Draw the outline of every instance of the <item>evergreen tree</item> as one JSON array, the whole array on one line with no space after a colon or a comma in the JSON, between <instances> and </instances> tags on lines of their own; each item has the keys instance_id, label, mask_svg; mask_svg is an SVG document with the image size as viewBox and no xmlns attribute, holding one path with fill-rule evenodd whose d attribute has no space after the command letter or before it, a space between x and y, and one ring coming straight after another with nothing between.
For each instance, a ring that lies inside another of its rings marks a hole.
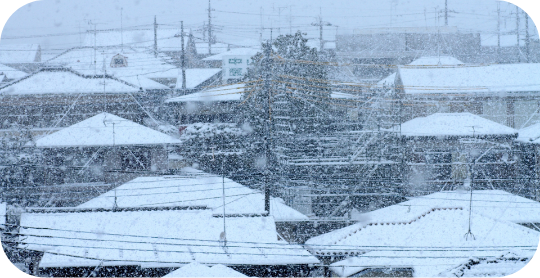
<instances>
[{"instance_id":1,"label":"evergreen tree","mask_svg":"<svg viewBox=\"0 0 540 278\"><path fill-rule=\"evenodd\" d=\"M327 74L325 65L320 60L317 50L306 45L307 41L300 31L293 35L280 35L271 45L263 43L263 52L255 55L252 59L254 66L248 70L246 77L247 85L244 93L245 105L243 121L250 124L254 131L254 135L261 136L264 131L264 122L267 116L268 105L270 105L272 124L271 128L274 134L284 135L313 134L318 133L326 129L329 119L327 110L330 91L326 78ZM271 65L270 100L264 86L265 72L264 67L265 51L270 51L270 61Z\"/></svg>"}]
</instances>

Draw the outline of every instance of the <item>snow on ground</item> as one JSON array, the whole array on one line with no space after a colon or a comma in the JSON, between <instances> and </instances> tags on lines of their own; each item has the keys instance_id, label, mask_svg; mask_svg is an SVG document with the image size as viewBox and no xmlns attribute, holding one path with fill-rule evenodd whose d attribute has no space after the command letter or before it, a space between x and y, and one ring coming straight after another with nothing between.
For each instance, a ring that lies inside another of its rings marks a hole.
<instances>
[{"instance_id":1,"label":"snow on ground","mask_svg":"<svg viewBox=\"0 0 540 278\"><path fill-rule=\"evenodd\" d=\"M226 218L225 224L223 218L212 217L212 212L207 210L163 210L157 211L92 212L70 213L25 213L21 214L20 248L45 252L39 267L60 267L95 266L102 262L104 266L137 265L144 267L177 267L187 263L195 262L211 264L244 264L248 262L253 265L294 264L318 263L318 260L301 247L278 241L274 220L270 217L236 217ZM224 247L224 238L228 241ZM226 232L223 237L224 224Z\"/></svg>"},{"instance_id":2,"label":"snow on ground","mask_svg":"<svg viewBox=\"0 0 540 278\"><path fill-rule=\"evenodd\" d=\"M43 70L24 79L14 83L0 90L0 94L11 95L46 94L71 94L76 93L103 94L105 90L107 93L117 93L138 92L138 87L131 86L114 79L108 78L86 78L75 73L65 70ZM105 89L103 83L105 81Z\"/></svg>"},{"instance_id":3,"label":"snow on ground","mask_svg":"<svg viewBox=\"0 0 540 278\"><path fill-rule=\"evenodd\" d=\"M398 73L401 79L404 90L406 94L437 94L441 93L450 94L477 93L507 93L540 91L540 82L538 82L538 76L540 76L540 63L523 63L521 64L496 64L484 66L475 65L447 67L418 67L402 66L398 67Z\"/></svg>"},{"instance_id":4,"label":"snow on ground","mask_svg":"<svg viewBox=\"0 0 540 278\"><path fill-rule=\"evenodd\" d=\"M264 214L264 194L226 178L189 168L185 169L184 175L149 177L139 177L78 206L80 208L113 208L115 201L118 207L163 207L186 206L205 206L213 211L214 215L219 216L223 215L223 190L225 190L225 215L244 214ZM307 221L308 217L284 204L280 198L270 198L270 214L277 221Z\"/></svg>"},{"instance_id":5,"label":"snow on ground","mask_svg":"<svg viewBox=\"0 0 540 278\"><path fill-rule=\"evenodd\" d=\"M179 144L180 141L170 136L141 125L120 117L104 112L56 132L36 140L36 147L79 147L102 146L150 145L163 144Z\"/></svg>"},{"instance_id":6,"label":"snow on ground","mask_svg":"<svg viewBox=\"0 0 540 278\"><path fill-rule=\"evenodd\" d=\"M244 84L232 84L234 85L221 86L214 88L194 93L168 99L165 101L166 103L181 102L220 102L229 101L238 102L242 100L244 89Z\"/></svg>"},{"instance_id":7,"label":"snow on ground","mask_svg":"<svg viewBox=\"0 0 540 278\"><path fill-rule=\"evenodd\" d=\"M209 267L205 265L194 262L186 265L162 277L249 277L245 275L232 269L220 264Z\"/></svg>"},{"instance_id":8,"label":"snow on ground","mask_svg":"<svg viewBox=\"0 0 540 278\"><path fill-rule=\"evenodd\" d=\"M518 131L512 128L506 126L470 113L437 113L424 117L418 117L401 124L401 134L405 136L471 136L494 135L517 135ZM394 128L394 130L399 130L398 128Z\"/></svg>"},{"instance_id":9,"label":"snow on ground","mask_svg":"<svg viewBox=\"0 0 540 278\"><path fill-rule=\"evenodd\" d=\"M192 68L185 70L186 78L186 89L193 89L217 74L222 70L219 68ZM179 75L177 76L176 89L182 89L183 80L181 71L179 71Z\"/></svg>"},{"instance_id":10,"label":"snow on ground","mask_svg":"<svg viewBox=\"0 0 540 278\"><path fill-rule=\"evenodd\" d=\"M536 123L528 127L520 129L518 133L518 138L515 140L517 141L525 143L530 143L539 144L540 142L540 123Z\"/></svg>"}]
</instances>

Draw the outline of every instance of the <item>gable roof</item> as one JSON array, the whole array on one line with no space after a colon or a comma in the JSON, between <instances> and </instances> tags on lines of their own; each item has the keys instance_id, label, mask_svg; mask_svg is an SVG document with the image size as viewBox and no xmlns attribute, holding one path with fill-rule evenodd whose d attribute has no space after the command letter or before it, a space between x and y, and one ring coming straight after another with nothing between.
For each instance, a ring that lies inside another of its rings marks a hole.
<instances>
[{"instance_id":1,"label":"gable roof","mask_svg":"<svg viewBox=\"0 0 540 278\"><path fill-rule=\"evenodd\" d=\"M424 117L418 117L401 124L401 134L404 136L476 136L499 135L508 135L517 136L517 130L473 114L466 112L464 113L437 113Z\"/></svg>"},{"instance_id":2,"label":"gable roof","mask_svg":"<svg viewBox=\"0 0 540 278\"><path fill-rule=\"evenodd\" d=\"M25 77L7 85L0 89L0 94L7 95L32 95L55 94L65 94L84 93L91 94L118 93L137 92L138 88L121 81L110 76L84 76L69 69L61 68L46 68Z\"/></svg>"},{"instance_id":3,"label":"gable roof","mask_svg":"<svg viewBox=\"0 0 540 278\"><path fill-rule=\"evenodd\" d=\"M516 223L540 223L540 202L535 201L506 192L502 190L474 190L472 196L472 211L483 216L502 221L506 221ZM468 207L470 200L470 191L442 191L427 195L412 198L407 201L366 213L360 216L361 219L377 219L383 221L397 221L408 215L412 215L419 214L432 208L445 207Z\"/></svg>"},{"instance_id":4,"label":"gable roof","mask_svg":"<svg viewBox=\"0 0 540 278\"><path fill-rule=\"evenodd\" d=\"M4 75L9 79L19 79L24 77L28 75L27 73L20 71L2 64L0 64L0 75Z\"/></svg>"},{"instance_id":5,"label":"gable roof","mask_svg":"<svg viewBox=\"0 0 540 278\"><path fill-rule=\"evenodd\" d=\"M518 136L516 140L517 141L525 143L530 143L539 144L540 142L540 123L536 123L528 127L520 129L518 133Z\"/></svg>"},{"instance_id":6,"label":"gable roof","mask_svg":"<svg viewBox=\"0 0 540 278\"><path fill-rule=\"evenodd\" d=\"M215 102L230 101L237 102L242 100L244 89L244 84L232 84L234 85L221 86L214 88L194 93L172 98L166 100L165 103L184 102ZM187 81L187 75L186 78Z\"/></svg>"},{"instance_id":7,"label":"gable roof","mask_svg":"<svg viewBox=\"0 0 540 278\"><path fill-rule=\"evenodd\" d=\"M212 209L214 215L219 216L223 215L223 190L225 190L226 215L245 215L264 214L264 195L257 191L249 188L232 180L190 168L184 168L182 175L150 177L139 177L124 184L89 201L78 206L80 208L113 208L116 199L117 207L158 207L181 206L203 206ZM308 217L286 205L276 198L270 198L270 214L277 221L306 221Z\"/></svg>"},{"instance_id":8,"label":"gable roof","mask_svg":"<svg viewBox=\"0 0 540 278\"><path fill-rule=\"evenodd\" d=\"M0 63L30 63L41 62L41 48L39 44L0 44Z\"/></svg>"},{"instance_id":9,"label":"gable roof","mask_svg":"<svg viewBox=\"0 0 540 278\"><path fill-rule=\"evenodd\" d=\"M245 275L230 268L220 264L215 265L211 267L195 262L194 263L190 263L162 277L249 277Z\"/></svg>"},{"instance_id":10,"label":"gable roof","mask_svg":"<svg viewBox=\"0 0 540 278\"><path fill-rule=\"evenodd\" d=\"M316 254L336 254L358 256L332 265L345 275L355 273L366 268L411 267L422 276L433 276L466 260L472 256L485 257L493 257L506 250L521 250L525 252L533 252L537 249L540 233L516 224L487 217L476 213L473 206L473 213L469 214L468 207L444 206L446 207L428 206L417 208L411 206L410 212L405 206L395 215L395 209L373 213L373 218L367 218L356 224L309 239L305 244ZM467 234L469 230L469 224L474 240ZM441 262L446 262L442 269Z\"/></svg>"},{"instance_id":11,"label":"gable roof","mask_svg":"<svg viewBox=\"0 0 540 278\"><path fill-rule=\"evenodd\" d=\"M77 72L88 75L103 74L103 65L104 61L107 74L120 78L137 78L137 76L143 76L147 78L176 78L178 75L178 68L172 64L168 64L169 59L160 53L157 57L149 51L142 49L138 49L127 47L123 48L119 47L99 48L95 53L93 48L87 47L75 47L47 61L48 64L68 67ZM127 67L111 67L112 58L117 55L121 55L127 58ZM94 65L94 52L96 57L96 65Z\"/></svg>"},{"instance_id":12,"label":"gable roof","mask_svg":"<svg viewBox=\"0 0 540 278\"><path fill-rule=\"evenodd\" d=\"M468 65L446 66L431 67L411 66L398 66L398 77L401 81L405 94L438 94L489 93L507 93L540 91L540 82L538 78L540 75L540 63L523 63L521 64L503 64L481 65Z\"/></svg>"},{"instance_id":13,"label":"gable roof","mask_svg":"<svg viewBox=\"0 0 540 278\"><path fill-rule=\"evenodd\" d=\"M116 146L140 145L177 144L181 141L170 136L152 129L128 120L108 113L103 112L78 123L36 140L36 147L45 148L74 147Z\"/></svg>"},{"instance_id":14,"label":"gable roof","mask_svg":"<svg viewBox=\"0 0 540 278\"><path fill-rule=\"evenodd\" d=\"M185 70L186 74L186 89L193 89L199 86L203 83L221 72L221 68L193 68ZM182 79L181 70L177 73L179 73L176 84L176 89L182 89L183 80Z\"/></svg>"},{"instance_id":15,"label":"gable roof","mask_svg":"<svg viewBox=\"0 0 540 278\"><path fill-rule=\"evenodd\" d=\"M95 266L101 263L105 266L136 265L143 267L177 267L194 261L211 264L243 265L247 262L253 265L278 265L318 263L317 259L299 246L277 240L276 228L272 217L234 217L225 219L227 246L224 248L221 234L224 228L224 218L211 217L211 212L204 210L163 210L159 211L84 212L80 213L25 213L21 215L20 248L45 252L39 267L68 267Z\"/></svg>"}]
</instances>

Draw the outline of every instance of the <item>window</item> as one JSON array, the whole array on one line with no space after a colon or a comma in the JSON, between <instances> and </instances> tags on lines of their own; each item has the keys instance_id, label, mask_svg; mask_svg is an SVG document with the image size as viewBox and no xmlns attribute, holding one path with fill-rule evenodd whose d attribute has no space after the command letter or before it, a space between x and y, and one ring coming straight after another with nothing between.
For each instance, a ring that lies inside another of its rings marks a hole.
<instances>
[{"instance_id":1,"label":"window","mask_svg":"<svg viewBox=\"0 0 540 278\"><path fill-rule=\"evenodd\" d=\"M127 67L127 57L126 57L122 55L118 54L114 56L113 55L110 66L113 67Z\"/></svg>"}]
</instances>

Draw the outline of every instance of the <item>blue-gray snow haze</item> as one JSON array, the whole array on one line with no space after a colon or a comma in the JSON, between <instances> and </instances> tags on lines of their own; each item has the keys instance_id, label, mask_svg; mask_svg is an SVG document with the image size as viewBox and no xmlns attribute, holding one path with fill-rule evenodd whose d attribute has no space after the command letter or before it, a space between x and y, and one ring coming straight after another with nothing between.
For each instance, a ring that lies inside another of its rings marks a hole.
<instances>
[{"instance_id":1,"label":"blue-gray snow haze","mask_svg":"<svg viewBox=\"0 0 540 278\"><path fill-rule=\"evenodd\" d=\"M216 27L215 34L218 41L244 40L258 42L262 34L263 39L270 39L270 27L273 31L274 37L299 30L308 34L308 38L319 38L319 28L313 25L319 15L333 26L325 26L324 40L333 40L336 34L350 34L356 29L394 27L444 26L444 0L431 1L419 0L374 0L352 1L322 1L300 0L293 3L289 0L266 1L262 2L250 0L212 0L211 4L212 8L212 24ZM2 31L0 44L39 43L44 50L56 50L79 46L84 39L86 31L93 30L94 24L97 29L144 28L151 29L156 15L158 25L162 28L180 28L180 21L184 21L184 27L199 36L204 23L208 21L208 1L150 0L44 0L27 4L19 9L10 17ZM461 32L478 32L495 36L497 25L497 0L448 0L448 25L458 27ZM513 32L516 24L514 4L500 1L501 34ZM531 38L538 38L537 32L532 32Z\"/></svg>"}]
</instances>

